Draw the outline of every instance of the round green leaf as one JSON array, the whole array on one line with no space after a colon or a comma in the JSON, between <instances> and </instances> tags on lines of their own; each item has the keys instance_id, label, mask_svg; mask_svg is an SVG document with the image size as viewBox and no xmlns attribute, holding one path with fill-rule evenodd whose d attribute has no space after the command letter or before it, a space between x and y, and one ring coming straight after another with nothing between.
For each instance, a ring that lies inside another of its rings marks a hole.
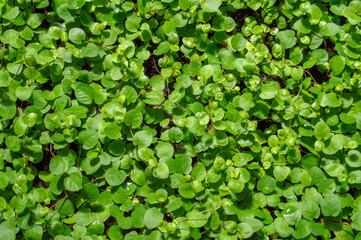
<instances>
[{"instance_id":1,"label":"round green leaf","mask_svg":"<svg viewBox=\"0 0 361 240\"><path fill-rule=\"evenodd\" d=\"M257 190L261 191L265 194L268 194L272 192L276 189L276 180L273 178L267 175L265 175L258 181L257 186Z\"/></svg>"},{"instance_id":2,"label":"round green leaf","mask_svg":"<svg viewBox=\"0 0 361 240\"><path fill-rule=\"evenodd\" d=\"M152 134L148 131L146 131L142 130L134 134L133 138L133 142L135 146L136 145L141 148L146 147L147 147L152 143L153 139L153 138Z\"/></svg>"},{"instance_id":3,"label":"round green leaf","mask_svg":"<svg viewBox=\"0 0 361 240\"><path fill-rule=\"evenodd\" d=\"M95 92L93 88L89 85L85 84L80 83L82 84L77 85L77 86L75 89L75 95L79 102L83 104L91 104L93 101L94 96Z\"/></svg>"},{"instance_id":4,"label":"round green leaf","mask_svg":"<svg viewBox=\"0 0 361 240\"><path fill-rule=\"evenodd\" d=\"M145 226L149 229L152 229L157 227L159 223L163 220L164 216L158 209L153 207L154 208L150 208L145 212L144 219Z\"/></svg>"},{"instance_id":5,"label":"round green leaf","mask_svg":"<svg viewBox=\"0 0 361 240\"><path fill-rule=\"evenodd\" d=\"M124 171L122 170L118 170L113 168L109 168L105 173L105 179L110 186L117 186L123 183L126 178L126 175Z\"/></svg>"},{"instance_id":6,"label":"round green leaf","mask_svg":"<svg viewBox=\"0 0 361 240\"><path fill-rule=\"evenodd\" d=\"M187 183L183 183L179 188L178 190L180 195L183 197L188 199L192 199L195 195L195 194L191 185L192 184Z\"/></svg>"},{"instance_id":7,"label":"round green leaf","mask_svg":"<svg viewBox=\"0 0 361 240\"><path fill-rule=\"evenodd\" d=\"M71 28L69 32L69 38L72 42L76 44L81 44L85 39L86 41L86 35L83 29L79 28Z\"/></svg>"}]
</instances>

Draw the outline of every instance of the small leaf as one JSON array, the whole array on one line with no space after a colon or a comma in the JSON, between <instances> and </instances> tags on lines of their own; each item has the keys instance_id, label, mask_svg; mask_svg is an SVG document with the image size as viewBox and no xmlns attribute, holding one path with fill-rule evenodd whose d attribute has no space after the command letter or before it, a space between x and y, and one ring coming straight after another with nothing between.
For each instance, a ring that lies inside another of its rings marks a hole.
<instances>
[{"instance_id":1,"label":"small leaf","mask_svg":"<svg viewBox=\"0 0 361 240\"><path fill-rule=\"evenodd\" d=\"M208 218L202 213L196 211L192 211L188 213L187 212L187 216L188 220L187 221L189 225L190 226L194 228L200 228L204 226L208 221Z\"/></svg>"},{"instance_id":2,"label":"small leaf","mask_svg":"<svg viewBox=\"0 0 361 240\"><path fill-rule=\"evenodd\" d=\"M82 187L82 177L80 173L74 172L70 174L69 177L65 178L64 181L64 185L67 190L72 191L77 191L81 189Z\"/></svg>"},{"instance_id":3,"label":"small leaf","mask_svg":"<svg viewBox=\"0 0 361 240\"><path fill-rule=\"evenodd\" d=\"M154 208L150 208L145 212L144 219L145 226L149 229L152 229L157 227L159 223L163 220L164 216L158 209L153 207Z\"/></svg>"},{"instance_id":4,"label":"small leaf","mask_svg":"<svg viewBox=\"0 0 361 240\"><path fill-rule=\"evenodd\" d=\"M183 183L178 190L180 195L185 198L190 199L194 198L195 194L191 185L192 184L187 183Z\"/></svg>"},{"instance_id":5,"label":"small leaf","mask_svg":"<svg viewBox=\"0 0 361 240\"><path fill-rule=\"evenodd\" d=\"M205 0L201 6L202 9L207 12L217 12L220 5L218 0Z\"/></svg>"},{"instance_id":6,"label":"small leaf","mask_svg":"<svg viewBox=\"0 0 361 240\"><path fill-rule=\"evenodd\" d=\"M134 134L133 139L133 143L141 148L146 147L147 147L151 144L153 140L153 136L147 131L143 131L145 130L141 131L140 131Z\"/></svg>"},{"instance_id":7,"label":"small leaf","mask_svg":"<svg viewBox=\"0 0 361 240\"><path fill-rule=\"evenodd\" d=\"M263 85L262 84L260 96L263 99L271 99L275 97L278 93L279 90L281 89L278 83L273 81L271 82L269 82Z\"/></svg>"},{"instance_id":8,"label":"small leaf","mask_svg":"<svg viewBox=\"0 0 361 240\"><path fill-rule=\"evenodd\" d=\"M342 207L341 205L341 201L337 195L333 194L328 194L322 199L320 205L322 210L322 214L325 216L331 216L335 217L339 215L340 212Z\"/></svg>"},{"instance_id":9,"label":"small leaf","mask_svg":"<svg viewBox=\"0 0 361 240\"><path fill-rule=\"evenodd\" d=\"M322 34L325 36L332 36L336 35L339 31L339 26L334 23L326 23L322 28Z\"/></svg>"},{"instance_id":10,"label":"small leaf","mask_svg":"<svg viewBox=\"0 0 361 240\"><path fill-rule=\"evenodd\" d=\"M297 40L295 36L295 32L292 30L285 30L281 31L277 34L275 39L283 48L288 49L293 47L297 42Z\"/></svg>"},{"instance_id":11,"label":"small leaf","mask_svg":"<svg viewBox=\"0 0 361 240\"><path fill-rule=\"evenodd\" d=\"M157 91L152 91L146 95L146 99L143 101L147 104L152 105L157 105L163 102L165 99L162 93Z\"/></svg>"},{"instance_id":12,"label":"small leaf","mask_svg":"<svg viewBox=\"0 0 361 240\"><path fill-rule=\"evenodd\" d=\"M167 179L169 175L169 169L166 163L160 162L154 170L153 172L153 176L159 179Z\"/></svg>"},{"instance_id":13,"label":"small leaf","mask_svg":"<svg viewBox=\"0 0 361 240\"><path fill-rule=\"evenodd\" d=\"M85 149L90 149L94 147L97 144L98 140L98 134L96 131L92 130L84 130L79 133L78 139L79 143L83 145L82 147Z\"/></svg>"},{"instance_id":14,"label":"small leaf","mask_svg":"<svg viewBox=\"0 0 361 240\"><path fill-rule=\"evenodd\" d=\"M265 175L258 181L257 186L257 190L261 191L265 194L268 194L272 192L276 189L276 180L273 178L267 175Z\"/></svg>"},{"instance_id":15,"label":"small leaf","mask_svg":"<svg viewBox=\"0 0 361 240\"><path fill-rule=\"evenodd\" d=\"M334 75L338 75L341 74L345 67L345 61L344 57L343 57L339 55L336 55L330 59L329 65L331 70Z\"/></svg>"},{"instance_id":16,"label":"small leaf","mask_svg":"<svg viewBox=\"0 0 361 240\"><path fill-rule=\"evenodd\" d=\"M82 30L84 29L78 28L71 28L69 32L69 38L72 42L76 44L81 44L85 39L86 41L86 35L84 31Z\"/></svg>"},{"instance_id":17,"label":"small leaf","mask_svg":"<svg viewBox=\"0 0 361 240\"><path fill-rule=\"evenodd\" d=\"M315 137L320 140L324 139L328 139L330 136L331 132L329 126L324 122L323 121L319 121L315 126L314 129Z\"/></svg>"},{"instance_id":18,"label":"small leaf","mask_svg":"<svg viewBox=\"0 0 361 240\"><path fill-rule=\"evenodd\" d=\"M52 158L49 165L50 172L55 175L59 175L65 173L68 168L68 166L67 162L63 160L63 158L59 156L56 156Z\"/></svg>"},{"instance_id":19,"label":"small leaf","mask_svg":"<svg viewBox=\"0 0 361 240\"><path fill-rule=\"evenodd\" d=\"M139 109L134 109L129 111L128 111L125 117L125 122L127 126L132 126L134 128L140 127L143 121L143 116Z\"/></svg>"},{"instance_id":20,"label":"small leaf","mask_svg":"<svg viewBox=\"0 0 361 240\"><path fill-rule=\"evenodd\" d=\"M9 44L16 41L17 40L19 36L19 32L15 30L11 29L9 29L5 31L2 36L2 42L6 44Z\"/></svg>"},{"instance_id":21,"label":"small leaf","mask_svg":"<svg viewBox=\"0 0 361 240\"><path fill-rule=\"evenodd\" d=\"M104 133L108 138L113 139L119 139L121 136L121 128L117 123L113 122L109 123L108 123L104 129Z\"/></svg>"},{"instance_id":22,"label":"small leaf","mask_svg":"<svg viewBox=\"0 0 361 240\"><path fill-rule=\"evenodd\" d=\"M87 105L92 103L93 101L94 95L95 93L93 88L89 85L81 83L82 84L77 85L77 86L75 89L75 95L79 102Z\"/></svg>"},{"instance_id":23,"label":"small leaf","mask_svg":"<svg viewBox=\"0 0 361 240\"><path fill-rule=\"evenodd\" d=\"M109 168L105 173L105 179L110 186L117 186L123 183L126 178L126 175L124 171L115 169L113 168Z\"/></svg>"}]
</instances>

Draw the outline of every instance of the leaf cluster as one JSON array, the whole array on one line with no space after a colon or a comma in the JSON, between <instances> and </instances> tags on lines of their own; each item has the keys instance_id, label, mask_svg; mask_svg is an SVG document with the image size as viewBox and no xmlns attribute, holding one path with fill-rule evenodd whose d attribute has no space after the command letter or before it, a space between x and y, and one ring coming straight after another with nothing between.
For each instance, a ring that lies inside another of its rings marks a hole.
<instances>
[{"instance_id":1,"label":"leaf cluster","mask_svg":"<svg viewBox=\"0 0 361 240\"><path fill-rule=\"evenodd\" d=\"M31 0L0 1L0 238L5 240L26 239L38 240L43 239L67 240L74 239L231 239L361 239L361 140L360 136L361 124L361 1L242 0Z\"/></svg>"}]
</instances>

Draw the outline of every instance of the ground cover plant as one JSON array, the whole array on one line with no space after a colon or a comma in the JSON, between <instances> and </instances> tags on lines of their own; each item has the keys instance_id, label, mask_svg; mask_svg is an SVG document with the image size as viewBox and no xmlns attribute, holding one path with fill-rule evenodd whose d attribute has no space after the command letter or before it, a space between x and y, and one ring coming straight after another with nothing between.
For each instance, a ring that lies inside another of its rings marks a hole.
<instances>
[{"instance_id":1,"label":"ground cover plant","mask_svg":"<svg viewBox=\"0 0 361 240\"><path fill-rule=\"evenodd\" d=\"M361 239L361 146L361 78L360 69L361 1L333 0L140 0L136 1L108 0L1 0L0 5L0 235L1 240L28 239L34 240L47 239L65 240L74 239L309 239Z\"/></svg>"}]
</instances>

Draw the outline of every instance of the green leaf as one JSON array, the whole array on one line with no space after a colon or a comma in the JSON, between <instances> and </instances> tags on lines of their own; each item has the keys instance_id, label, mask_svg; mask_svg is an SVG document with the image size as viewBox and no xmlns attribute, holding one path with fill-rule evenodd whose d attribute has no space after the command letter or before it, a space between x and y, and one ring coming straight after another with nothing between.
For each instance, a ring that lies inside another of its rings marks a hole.
<instances>
[{"instance_id":1,"label":"green leaf","mask_svg":"<svg viewBox=\"0 0 361 240\"><path fill-rule=\"evenodd\" d=\"M81 174L77 172L74 172L70 174L69 177L65 178L64 181L64 185L67 190L72 191L77 191L81 189L82 187L82 178Z\"/></svg>"},{"instance_id":2,"label":"green leaf","mask_svg":"<svg viewBox=\"0 0 361 240\"><path fill-rule=\"evenodd\" d=\"M184 88L184 89L189 87L190 85L191 87L191 78L189 76L185 75L182 75L178 77L175 86L176 89L180 88Z\"/></svg>"},{"instance_id":3,"label":"green leaf","mask_svg":"<svg viewBox=\"0 0 361 240\"><path fill-rule=\"evenodd\" d=\"M1 172L0 177L0 189L5 189L8 185L10 181L9 178L5 173Z\"/></svg>"},{"instance_id":4,"label":"green leaf","mask_svg":"<svg viewBox=\"0 0 361 240\"><path fill-rule=\"evenodd\" d=\"M160 93L162 92L152 91L146 95L146 100L145 98L144 103L151 105L157 105L163 102L165 99L162 93Z\"/></svg>"},{"instance_id":5,"label":"green leaf","mask_svg":"<svg viewBox=\"0 0 361 240\"><path fill-rule=\"evenodd\" d=\"M141 14L145 14L148 13L149 10L151 6L150 2L146 0L137 0L137 4L139 11Z\"/></svg>"},{"instance_id":6,"label":"green leaf","mask_svg":"<svg viewBox=\"0 0 361 240\"><path fill-rule=\"evenodd\" d=\"M66 21L70 21L74 18L73 17L71 13L68 8L68 4L66 3L64 3L60 5L56 10L59 17Z\"/></svg>"},{"instance_id":7,"label":"green leaf","mask_svg":"<svg viewBox=\"0 0 361 240\"><path fill-rule=\"evenodd\" d=\"M273 174L276 180L280 182L283 182L287 177L290 173L290 168L283 166L276 166L273 171Z\"/></svg>"},{"instance_id":8,"label":"green leaf","mask_svg":"<svg viewBox=\"0 0 361 240\"><path fill-rule=\"evenodd\" d=\"M154 52L154 56L155 55L157 56L162 55L168 52L170 48L170 46L168 42L163 42L163 44L162 42Z\"/></svg>"},{"instance_id":9,"label":"green leaf","mask_svg":"<svg viewBox=\"0 0 361 240\"><path fill-rule=\"evenodd\" d=\"M47 114L44 119L44 124L47 129L52 130L59 128L61 123L60 118L57 114Z\"/></svg>"},{"instance_id":10,"label":"green leaf","mask_svg":"<svg viewBox=\"0 0 361 240\"><path fill-rule=\"evenodd\" d=\"M357 231L361 231L361 211L359 211L361 210L357 211L353 214L351 218L352 221L352 225L351 223L352 228L356 230Z\"/></svg>"},{"instance_id":11,"label":"green leaf","mask_svg":"<svg viewBox=\"0 0 361 240\"><path fill-rule=\"evenodd\" d=\"M92 103L93 101L94 96L95 92L93 88L89 85L81 83L82 84L77 85L75 89L75 95L79 102L87 105Z\"/></svg>"},{"instance_id":12,"label":"green leaf","mask_svg":"<svg viewBox=\"0 0 361 240\"><path fill-rule=\"evenodd\" d=\"M237 228L243 238L248 238L252 236L253 232L253 228L247 223L241 223L239 224L238 224Z\"/></svg>"},{"instance_id":13,"label":"green leaf","mask_svg":"<svg viewBox=\"0 0 361 240\"><path fill-rule=\"evenodd\" d=\"M235 154L232 158L233 161L235 166L240 167L245 165L249 162L253 160L254 158L251 153L242 152L240 153Z\"/></svg>"},{"instance_id":14,"label":"green leaf","mask_svg":"<svg viewBox=\"0 0 361 240\"><path fill-rule=\"evenodd\" d=\"M335 55L335 56L331 58L329 64L330 68L332 71L333 75L340 75L344 69L345 67L345 61L344 57L337 55Z\"/></svg>"},{"instance_id":15,"label":"green leaf","mask_svg":"<svg viewBox=\"0 0 361 240\"><path fill-rule=\"evenodd\" d=\"M125 26L128 31L132 32L136 32L138 29L140 25L141 20L142 19L138 17L134 14L128 17L127 18L125 22Z\"/></svg>"},{"instance_id":16,"label":"green leaf","mask_svg":"<svg viewBox=\"0 0 361 240\"><path fill-rule=\"evenodd\" d=\"M124 171L115 169L113 168L109 168L105 173L105 179L110 186L117 186L123 183L126 178L126 175Z\"/></svg>"},{"instance_id":17,"label":"green leaf","mask_svg":"<svg viewBox=\"0 0 361 240\"><path fill-rule=\"evenodd\" d=\"M34 13L36 14L32 14L27 18L27 22L26 22L32 29L36 29L37 28L41 25L43 21L43 17L42 14L38 13Z\"/></svg>"},{"instance_id":18,"label":"green leaf","mask_svg":"<svg viewBox=\"0 0 361 240\"><path fill-rule=\"evenodd\" d=\"M3 17L6 19L11 20L15 20L18 16L20 12L19 9L19 7L15 6L13 6L7 5L7 10L5 14L3 14Z\"/></svg>"},{"instance_id":19,"label":"green leaf","mask_svg":"<svg viewBox=\"0 0 361 240\"><path fill-rule=\"evenodd\" d=\"M25 122L24 123L23 119L19 119L15 124L14 127L14 131L16 135L22 135L26 132L27 128L27 126Z\"/></svg>"},{"instance_id":20,"label":"green leaf","mask_svg":"<svg viewBox=\"0 0 361 240\"><path fill-rule=\"evenodd\" d=\"M164 216L158 209L153 207L154 208L150 208L145 212L144 219L145 226L149 229L152 229L157 227L159 223L163 220Z\"/></svg>"},{"instance_id":21,"label":"green leaf","mask_svg":"<svg viewBox=\"0 0 361 240\"><path fill-rule=\"evenodd\" d=\"M234 193L238 193L242 192L242 191L244 188L244 182L240 180L237 180L232 178L232 179L229 180L228 185L229 189Z\"/></svg>"},{"instance_id":22,"label":"green leaf","mask_svg":"<svg viewBox=\"0 0 361 240\"><path fill-rule=\"evenodd\" d=\"M280 31L276 36L275 41L280 44L283 48L287 49L291 48L296 44L297 40L295 36L295 32L292 30L282 30L284 31Z\"/></svg>"},{"instance_id":23,"label":"green leaf","mask_svg":"<svg viewBox=\"0 0 361 240\"><path fill-rule=\"evenodd\" d=\"M10 229L4 229L2 232L2 238L5 240L15 240L16 238L16 234Z\"/></svg>"},{"instance_id":24,"label":"green leaf","mask_svg":"<svg viewBox=\"0 0 361 240\"><path fill-rule=\"evenodd\" d=\"M200 70L200 75L201 75L207 79L211 77L212 76L214 72L214 67L213 69L212 65L204 65ZM181 79L186 79L189 84L190 86L191 84L191 79L187 76L182 75L185 76ZM188 86L188 85L187 83L187 88ZM186 88L185 86L184 88Z\"/></svg>"},{"instance_id":25,"label":"green leaf","mask_svg":"<svg viewBox=\"0 0 361 240\"><path fill-rule=\"evenodd\" d=\"M68 168L68 164L67 163L63 158L59 156L56 156L52 158L49 165L50 171L51 173L55 175L59 175L65 173Z\"/></svg>"},{"instance_id":26,"label":"green leaf","mask_svg":"<svg viewBox=\"0 0 361 240\"><path fill-rule=\"evenodd\" d=\"M107 232L108 237L112 240L114 240L123 239L123 235L119 226L115 225L114 225L110 227Z\"/></svg>"},{"instance_id":27,"label":"green leaf","mask_svg":"<svg viewBox=\"0 0 361 240\"><path fill-rule=\"evenodd\" d=\"M23 87L21 86L17 88L15 93L18 98L22 101L25 101L30 98L32 93L32 89L28 87Z\"/></svg>"},{"instance_id":28,"label":"green leaf","mask_svg":"<svg viewBox=\"0 0 361 240\"><path fill-rule=\"evenodd\" d=\"M81 196L85 199L86 199L90 202L95 202L97 199L99 195L99 190L94 184L90 183L87 183L81 190Z\"/></svg>"},{"instance_id":29,"label":"green leaf","mask_svg":"<svg viewBox=\"0 0 361 240\"><path fill-rule=\"evenodd\" d=\"M301 19L297 20L294 24L292 28L300 33L305 34L307 34L311 32L311 26L309 21L307 20L309 19Z\"/></svg>"},{"instance_id":30,"label":"green leaf","mask_svg":"<svg viewBox=\"0 0 361 240\"><path fill-rule=\"evenodd\" d=\"M219 1L217 0L205 0L201 6L202 9L207 12L217 12L220 5Z\"/></svg>"},{"instance_id":31,"label":"green leaf","mask_svg":"<svg viewBox=\"0 0 361 240\"><path fill-rule=\"evenodd\" d=\"M11 81L10 74L5 69L1 69L0 72L0 87L5 87L9 86L9 85Z\"/></svg>"},{"instance_id":32,"label":"green leaf","mask_svg":"<svg viewBox=\"0 0 361 240\"><path fill-rule=\"evenodd\" d=\"M261 90L260 97L263 99L271 99L277 96L279 90L281 89L278 83L273 81L272 82L268 82L262 86L260 90Z\"/></svg>"},{"instance_id":33,"label":"green leaf","mask_svg":"<svg viewBox=\"0 0 361 240\"><path fill-rule=\"evenodd\" d=\"M119 139L121 136L121 128L117 123L113 122L109 123L108 123L104 129L104 132L107 137L111 139Z\"/></svg>"},{"instance_id":34,"label":"green leaf","mask_svg":"<svg viewBox=\"0 0 361 240\"><path fill-rule=\"evenodd\" d=\"M276 218L274 222L275 228L275 229L280 236L284 238L288 237L289 236L293 233L294 230L281 218Z\"/></svg>"},{"instance_id":35,"label":"green leaf","mask_svg":"<svg viewBox=\"0 0 361 240\"><path fill-rule=\"evenodd\" d=\"M75 215L75 223L81 226L87 226L92 223L95 219L95 213L91 212L91 209L87 208L81 208Z\"/></svg>"},{"instance_id":36,"label":"green leaf","mask_svg":"<svg viewBox=\"0 0 361 240\"><path fill-rule=\"evenodd\" d=\"M176 28L181 28L185 26L186 26L186 25L188 21L186 14L185 14L181 12L182 13L177 13L174 17L174 24Z\"/></svg>"},{"instance_id":37,"label":"green leaf","mask_svg":"<svg viewBox=\"0 0 361 240\"><path fill-rule=\"evenodd\" d=\"M144 222L144 216L146 212L146 211L143 205L138 204L138 205L135 206L133 211L131 215L131 222L134 228L140 228L144 227L145 223Z\"/></svg>"},{"instance_id":38,"label":"green leaf","mask_svg":"<svg viewBox=\"0 0 361 240\"><path fill-rule=\"evenodd\" d=\"M39 40L42 45L47 48L55 49L56 47L55 42L56 41L52 39L50 35L46 33L47 34L42 34L39 36Z\"/></svg>"},{"instance_id":39,"label":"green leaf","mask_svg":"<svg viewBox=\"0 0 361 240\"><path fill-rule=\"evenodd\" d=\"M157 167L154 169L153 174L154 177L160 179L167 179L169 176L169 169L166 163L162 162L158 163Z\"/></svg>"},{"instance_id":40,"label":"green leaf","mask_svg":"<svg viewBox=\"0 0 361 240\"><path fill-rule=\"evenodd\" d=\"M315 202L311 201L303 201L301 204L301 210L303 217L309 220L314 219L318 219L320 215L320 210L318 206Z\"/></svg>"},{"instance_id":41,"label":"green leaf","mask_svg":"<svg viewBox=\"0 0 361 240\"><path fill-rule=\"evenodd\" d=\"M248 111L256 105L255 101L254 101L252 93L243 93L236 101L236 97L234 98L233 103L237 106L241 108L246 111Z\"/></svg>"},{"instance_id":42,"label":"green leaf","mask_svg":"<svg viewBox=\"0 0 361 240\"><path fill-rule=\"evenodd\" d=\"M325 36L332 36L336 35L339 31L340 29L338 25L334 23L326 23L322 28L322 34Z\"/></svg>"},{"instance_id":43,"label":"green leaf","mask_svg":"<svg viewBox=\"0 0 361 240\"><path fill-rule=\"evenodd\" d=\"M361 153L357 150L350 150L348 153L346 158L345 159L346 163L351 167L356 168L361 167Z\"/></svg>"},{"instance_id":44,"label":"green leaf","mask_svg":"<svg viewBox=\"0 0 361 240\"><path fill-rule=\"evenodd\" d=\"M312 57L316 60L316 64L319 65L326 63L328 60L328 54L326 50L322 49L316 49L312 51Z\"/></svg>"},{"instance_id":45,"label":"green leaf","mask_svg":"<svg viewBox=\"0 0 361 240\"><path fill-rule=\"evenodd\" d=\"M16 41L17 40L19 36L19 32L15 30L11 29L10 29L8 30L7 30L3 33L2 38L2 42L6 44L9 44Z\"/></svg>"},{"instance_id":46,"label":"green leaf","mask_svg":"<svg viewBox=\"0 0 361 240\"><path fill-rule=\"evenodd\" d=\"M152 89L156 91L160 91L164 89L166 85L165 83L166 79L164 76L160 75L155 75L157 76L152 77L149 82L149 84L152 88Z\"/></svg>"},{"instance_id":47,"label":"green leaf","mask_svg":"<svg viewBox=\"0 0 361 240\"><path fill-rule=\"evenodd\" d=\"M335 108L341 106L342 102L338 99L338 95L336 93L332 92L331 93L325 94L326 93L321 93L318 98L320 101L320 105L323 107L327 106Z\"/></svg>"},{"instance_id":48,"label":"green leaf","mask_svg":"<svg viewBox=\"0 0 361 240\"><path fill-rule=\"evenodd\" d=\"M257 190L261 191L265 194L268 194L272 192L276 189L276 180L273 178L267 175L265 175L258 181L257 186Z\"/></svg>"},{"instance_id":49,"label":"green leaf","mask_svg":"<svg viewBox=\"0 0 361 240\"><path fill-rule=\"evenodd\" d=\"M201 61L191 61L188 66L188 71L189 75L193 77L198 75L200 74L200 70L202 66L203 65L199 62Z\"/></svg>"},{"instance_id":50,"label":"green leaf","mask_svg":"<svg viewBox=\"0 0 361 240\"><path fill-rule=\"evenodd\" d=\"M243 36L239 35L234 35L236 36L232 37L231 42L232 48L237 51L243 51L245 49L247 41Z\"/></svg>"},{"instance_id":51,"label":"green leaf","mask_svg":"<svg viewBox=\"0 0 361 240\"><path fill-rule=\"evenodd\" d=\"M91 43L86 46L87 47L82 47L81 49L81 53L82 53L84 57L94 58L94 57L98 56L99 50L97 46L98 45L96 45L92 43Z\"/></svg>"},{"instance_id":52,"label":"green leaf","mask_svg":"<svg viewBox=\"0 0 361 240\"><path fill-rule=\"evenodd\" d=\"M192 184L187 183L183 183L179 188L178 191L181 196L185 198L190 199L194 198L195 194L191 185Z\"/></svg>"},{"instance_id":53,"label":"green leaf","mask_svg":"<svg viewBox=\"0 0 361 240\"><path fill-rule=\"evenodd\" d=\"M291 235L297 239L304 239L311 233L308 227L308 222L306 220L302 219L296 223L296 230Z\"/></svg>"},{"instance_id":54,"label":"green leaf","mask_svg":"<svg viewBox=\"0 0 361 240\"><path fill-rule=\"evenodd\" d=\"M146 184L146 178L144 172L140 171L136 171L135 173L131 174L131 180L135 183L140 186L142 186Z\"/></svg>"},{"instance_id":55,"label":"green leaf","mask_svg":"<svg viewBox=\"0 0 361 240\"><path fill-rule=\"evenodd\" d=\"M192 212L187 213L187 221L190 227L196 228L200 228L204 226L208 221L208 218L203 213L195 211L190 211Z\"/></svg>"},{"instance_id":56,"label":"green leaf","mask_svg":"<svg viewBox=\"0 0 361 240\"><path fill-rule=\"evenodd\" d=\"M324 139L328 139L330 136L331 132L329 126L324 122L323 121L319 121L315 126L314 129L314 133L316 138L320 140Z\"/></svg>"},{"instance_id":57,"label":"green leaf","mask_svg":"<svg viewBox=\"0 0 361 240\"><path fill-rule=\"evenodd\" d=\"M69 32L69 39L75 44L81 44L85 39L86 41L86 35L83 29L79 28L71 28Z\"/></svg>"},{"instance_id":58,"label":"green leaf","mask_svg":"<svg viewBox=\"0 0 361 240\"><path fill-rule=\"evenodd\" d=\"M320 205L322 210L322 214L325 216L331 216L335 217L338 216L341 211L341 209L342 207L340 198L337 195L333 194L328 194L322 199Z\"/></svg>"},{"instance_id":59,"label":"green leaf","mask_svg":"<svg viewBox=\"0 0 361 240\"><path fill-rule=\"evenodd\" d=\"M182 141L183 137L184 136L182 131L181 129L177 127L174 127L170 129L169 128L168 133L169 141L173 143L175 142L179 142Z\"/></svg>"},{"instance_id":60,"label":"green leaf","mask_svg":"<svg viewBox=\"0 0 361 240\"><path fill-rule=\"evenodd\" d=\"M319 7L315 4L314 4L310 6L307 12L310 16L310 20L311 24L318 24L320 20L322 17L322 12Z\"/></svg>"},{"instance_id":61,"label":"green leaf","mask_svg":"<svg viewBox=\"0 0 361 240\"><path fill-rule=\"evenodd\" d=\"M16 113L16 106L14 102L10 100L3 99L0 104L0 116L6 119L10 119L14 118L14 117Z\"/></svg>"},{"instance_id":62,"label":"green leaf","mask_svg":"<svg viewBox=\"0 0 361 240\"><path fill-rule=\"evenodd\" d=\"M98 140L98 134L96 131L92 130L83 130L85 131L81 131L78 136L78 142L83 145L81 146L85 149L90 149L94 147L97 144Z\"/></svg>"},{"instance_id":63,"label":"green leaf","mask_svg":"<svg viewBox=\"0 0 361 240\"><path fill-rule=\"evenodd\" d=\"M139 109L134 109L129 111L128 111L125 117L125 122L127 126L132 126L134 128L140 127L143 121L143 116Z\"/></svg>"},{"instance_id":64,"label":"green leaf","mask_svg":"<svg viewBox=\"0 0 361 240\"><path fill-rule=\"evenodd\" d=\"M172 157L174 153L174 149L172 145L173 144L171 144L167 142L159 142L155 148L156 154L159 158L166 157Z\"/></svg>"},{"instance_id":65,"label":"green leaf","mask_svg":"<svg viewBox=\"0 0 361 240\"><path fill-rule=\"evenodd\" d=\"M43 231L44 231L42 226L38 225L34 225L33 227L25 231L24 234L25 239L38 240L44 239L43 238Z\"/></svg>"},{"instance_id":66,"label":"green leaf","mask_svg":"<svg viewBox=\"0 0 361 240\"><path fill-rule=\"evenodd\" d=\"M133 142L135 146L136 145L141 148L146 147L147 147L152 143L153 139L153 138L152 134L148 131L146 131L142 130L134 134L133 138Z\"/></svg>"},{"instance_id":67,"label":"green leaf","mask_svg":"<svg viewBox=\"0 0 361 240\"><path fill-rule=\"evenodd\" d=\"M189 174L192 170L192 159L185 155L181 154L176 156L175 160L177 167L177 169L178 173L183 174Z\"/></svg>"}]
</instances>

